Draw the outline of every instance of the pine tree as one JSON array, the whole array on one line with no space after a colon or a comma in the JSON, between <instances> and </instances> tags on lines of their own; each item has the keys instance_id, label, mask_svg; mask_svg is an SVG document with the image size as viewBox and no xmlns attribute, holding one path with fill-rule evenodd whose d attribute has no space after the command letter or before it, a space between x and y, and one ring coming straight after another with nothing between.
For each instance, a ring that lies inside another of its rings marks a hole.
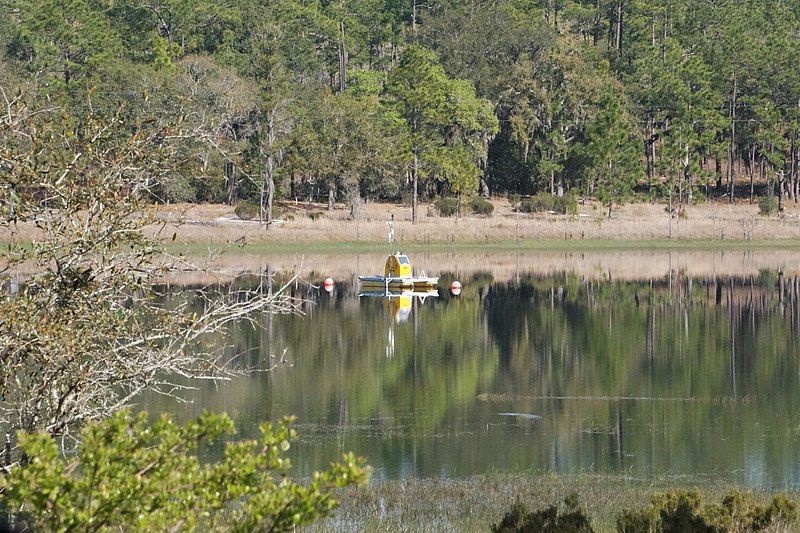
<instances>
[{"instance_id":1,"label":"pine tree","mask_svg":"<svg viewBox=\"0 0 800 533\"><path fill-rule=\"evenodd\" d=\"M582 154L586 162L586 179L593 184L598 199L607 209L608 218L611 218L613 205L622 203L631 196L641 170L639 150L631 134L634 130L631 123L626 116L618 97L609 90L603 96L597 116L586 127L586 141L582 148Z\"/></svg>"}]
</instances>

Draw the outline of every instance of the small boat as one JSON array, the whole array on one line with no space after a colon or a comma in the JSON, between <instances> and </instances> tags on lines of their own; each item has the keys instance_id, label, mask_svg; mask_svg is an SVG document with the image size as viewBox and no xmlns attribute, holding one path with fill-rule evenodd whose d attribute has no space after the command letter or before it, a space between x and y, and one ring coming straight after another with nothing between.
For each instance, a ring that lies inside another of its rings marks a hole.
<instances>
[{"instance_id":1,"label":"small boat","mask_svg":"<svg viewBox=\"0 0 800 533\"><path fill-rule=\"evenodd\" d=\"M425 292L437 289L439 277L414 276L412 266L407 256L397 251L388 257L385 266L384 276L358 276L361 283L362 290L369 292L380 291L387 293L393 291L402 291L407 290Z\"/></svg>"}]
</instances>

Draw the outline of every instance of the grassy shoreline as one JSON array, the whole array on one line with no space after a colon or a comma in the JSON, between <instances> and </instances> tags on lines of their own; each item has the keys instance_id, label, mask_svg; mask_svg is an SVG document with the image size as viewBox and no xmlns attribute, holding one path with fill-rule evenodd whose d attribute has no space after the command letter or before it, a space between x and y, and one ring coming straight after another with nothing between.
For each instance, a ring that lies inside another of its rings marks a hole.
<instances>
[{"instance_id":1,"label":"grassy shoreline","mask_svg":"<svg viewBox=\"0 0 800 533\"><path fill-rule=\"evenodd\" d=\"M161 222L147 230L163 238L171 250L193 252L240 247L248 253L268 254L385 252L392 248L387 241L389 227L394 228L395 247L411 252L528 251L699 251L800 249L800 205L789 205L783 217L766 217L759 215L757 206L742 203L733 205L713 203L696 205L687 209L685 218L671 220L663 205L645 203L629 204L618 209L613 219L607 219L595 204L582 205L577 215L562 215L550 213L517 214L506 200L494 199L495 211L492 216L470 216L458 219L424 215L414 224L410 219L410 210L402 204L365 204L360 220L352 220L344 205L328 211L323 205L316 205L309 216L307 205L282 202L280 208L285 215L267 230L256 220L239 220L231 206L214 204L180 204L154 206L154 216ZM21 243L34 241L41 233L28 221L0 233L0 243L11 241Z\"/></svg>"},{"instance_id":2,"label":"grassy shoreline","mask_svg":"<svg viewBox=\"0 0 800 533\"><path fill-rule=\"evenodd\" d=\"M544 238L540 239L510 239L488 240L466 239L450 242L396 242L392 245L386 242L344 240L336 241L323 240L297 241L221 242L217 240L183 242L179 239L172 241L165 239L165 249L172 253L195 254L213 252L244 253L265 256L272 255L303 254L332 255L366 253L382 253L399 249L409 252L423 253L506 252L615 252L626 251L649 252L679 252L770 251L781 250L800 251L800 238L784 238L749 240L743 239L727 239L723 240L703 238L690 239L566 239ZM14 245L31 246L36 239L14 240ZM11 244L10 240L0 238L0 246Z\"/></svg>"},{"instance_id":3,"label":"grassy shoreline","mask_svg":"<svg viewBox=\"0 0 800 533\"><path fill-rule=\"evenodd\" d=\"M623 475L599 475L511 474L493 473L453 479L416 479L372 482L368 487L345 489L337 495L341 505L331 517L305 529L312 531L488 531L490 526L498 521L517 499L534 509L561 502L569 493L577 493L581 504L596 531L615 531L616 517L625 509L646 507L652 494L672 489L697 489L703 497L703 503L719 502L727 491L733 489L750 491L747 487L722 478L664 476L651 478L640 478ZM796 502L800 496L800 492L777 489L750 490L758 501L766 502L775 493L783 492Z\"/></svg>"},{"instance_id":4,"label":"grassy shoreline","mask_svg":"<svg viewBox=\"0 0 800 533\"><path fill-rule=\"evenodd\" d=\"M468 252L472 251L541 252L666 251L739 251L800 250L800 239L764 239L754 240L732 239L723 240L703 239L570 239L566 240L550 239L491 240L490 241L464 240L449 243L437 242L397 242L393 247L385 242L351 241L327 241L291 242L283 241L248 243L244 245L233 243L206 242L168 243L168 249L191 254L210 251L230 250L262 255L303 254L343 254L388 252L392 248L419 253L432 252Z\"/></svg>"}]
</instances>

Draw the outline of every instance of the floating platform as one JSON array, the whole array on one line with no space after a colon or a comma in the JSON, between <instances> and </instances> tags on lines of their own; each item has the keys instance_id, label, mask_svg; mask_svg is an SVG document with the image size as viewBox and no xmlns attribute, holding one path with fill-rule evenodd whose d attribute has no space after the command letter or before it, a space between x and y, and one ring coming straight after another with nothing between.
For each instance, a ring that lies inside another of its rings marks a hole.
<instances>
[{"instance_id":1,"label":"floating platform","mask_svg":"<svg viewBox=\"0 0 800 533\"><path fill-rule=\"evenodd\" d=\"M379 291L384 293L409 290L426 292L437 288L440 277L414 276L411 264L407 256L398 252L388 256L385 266L384 276L358 275L363 290L370 291Z\"/></svg>"}]
</instances>

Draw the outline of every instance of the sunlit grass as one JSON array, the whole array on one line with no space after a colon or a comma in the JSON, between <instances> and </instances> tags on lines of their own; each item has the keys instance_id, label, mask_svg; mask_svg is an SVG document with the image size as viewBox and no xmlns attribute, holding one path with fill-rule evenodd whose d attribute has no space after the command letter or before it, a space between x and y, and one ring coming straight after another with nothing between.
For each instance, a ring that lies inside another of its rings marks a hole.
<instances>
[{"instance_id":1,"label":"sunlit grass","mask_svg":"<svg viewBox=\"0 0 800 533\"><path fill-rule=\"evenodd\" d=\"M533 509L560 503L568 494L576 492L596 531L614 531L616 516L626 509L645 507L654 492L678 488L682 489L697 488L703 496L703 501L719 501L728 489L739 487L723 479L700 476L637 478L621 475L569 475L501 474L497 473L452 479L414 479L402 481L380 481L363 488L344 490L337 495L342 505L331 517L306 529L319 531L486 531L519 499ZM757 491L756 498L766 501L773 491ZM795 491L789 496L796 500L800 495Z\"/></svg>"},{"instance_id":2,"label":"sunlit grass","mask_svg":"<svg viewBox=\"0 0 800 533\"><path fill-rule=\"evenodd\" d=\"M407 252L427 252L512 251L534 252L539 251L555 252L562 251L683 251L800 250L800 239L719 240L707 239L653 239L637 240L615 239L570 239L566 240L552 239L506 239L487 241L461 241L449 243L434 242L428 243L411 242L397 243L393 247L386 243L360 241L310 242L258 242L241 247L222 243L176 243L169 245L170 249L187 253L203 253L208 251L228 249L234 252L239 249L248 253L261 255L309 253L344 254L382 252L400 248Z\"/></svg>"}]
</instances>

